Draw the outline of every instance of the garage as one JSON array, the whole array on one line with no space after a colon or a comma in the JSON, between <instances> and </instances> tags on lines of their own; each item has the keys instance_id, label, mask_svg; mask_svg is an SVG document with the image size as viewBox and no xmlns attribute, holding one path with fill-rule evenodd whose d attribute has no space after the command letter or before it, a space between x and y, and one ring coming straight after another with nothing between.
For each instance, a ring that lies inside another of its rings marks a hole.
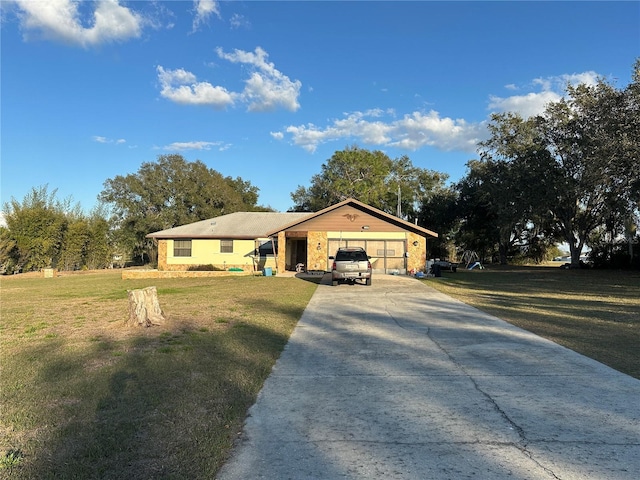
<instances>
[{"instance_id":1,"label":"garage","mask_svg":"<svg viewBox=\"0 0 640 480\"><path fill-rule=\"evenodd\" d=\"M288 224L268 233L278 248L276 263L279 271L303 269L309 271L330 271L333 263L330 258L341 247L360 247L365 249L370 257L374 273L391 274L405 274L411 271L425 270L427 255L427 238L439 236L435 232L411 223L353 199L348 199L339 203Z\"/></svg>"},{"instance_id":2,"label":"garage","mask_svg":"<svg viewBox=\"0 0 640 480\"><path fill-rule=\"evenodd\" d=\"M328 241L328 251L331 257L339 247L359 247L364 248L367 253L371 258L372 267L374 273L391 273L406 274L407 270L407 255L406 241L395 239L330 239ZM331 260L329 260L327 270L331 270Z\"/></svg>"}]
</instances>

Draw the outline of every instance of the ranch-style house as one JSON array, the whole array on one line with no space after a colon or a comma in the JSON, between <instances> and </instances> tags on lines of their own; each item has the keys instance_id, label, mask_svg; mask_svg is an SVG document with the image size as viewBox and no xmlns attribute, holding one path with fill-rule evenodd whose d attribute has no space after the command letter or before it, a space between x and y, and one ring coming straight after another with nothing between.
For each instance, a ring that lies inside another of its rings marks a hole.
<instances>
[{"instance_id":1,"label":"ranch-style house","mask_svg":"<svg viewBox=\"0 0 640 480\"><path fill-rule=\"evenodd\" d=\"M364 247L371 258L374 273L394 273L403 274L414 271L424 271L426 266L428 242L429 238L436 238L438 234L351 198L314 213L284 212L238 212L152 233L146 236L158 241L158 271L183 271L204 269L242 271L261 271L268 267L278 272L291 271L329 271L331 267L331 258L339 247Z\"/></svg>"}]
</instances>

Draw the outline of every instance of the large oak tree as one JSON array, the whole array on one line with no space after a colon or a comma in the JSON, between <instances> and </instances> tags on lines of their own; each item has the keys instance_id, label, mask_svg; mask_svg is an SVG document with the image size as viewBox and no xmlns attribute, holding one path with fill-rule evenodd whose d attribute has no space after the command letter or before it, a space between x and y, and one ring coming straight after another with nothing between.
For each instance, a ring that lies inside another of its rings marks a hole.
<instances>
[{"instance_id":1,"label":"large oak tree","mask_svg":"<svg viewBox=\"0 0 640 480\"><path fill-rule=\"evenodd\" d=\"M470 171L458 185L461 232L468 231L467 241L487 240L498 245L503 262L510 245L556 241L566 243L570 249L573 266L578 266L584 245L600 242L607 232L610 240L632 230L640 199L640 62L635 62L633 81L627 88L618 89L603 79L592 85L568 86L564 98L547 106L543 114L525 119L514 113L494 115L489 125L490 138L480 145L481 161L469 162Z\"/></svg>"},{"instance_id":2,"label":"large oak tree","mask_svg":"<svg viewBox=\"0 0 640 480\"><path fill-rule=\"evenodd\" d=\"M563 240L569 245L573 265L577 265L583 248L592 233L604 225L614 234L623 230L625 222L632 214L640 197L638 189L640 182L640 124L638 88L640 62L635 64L634 83L620 91L602 79L595 85L568 86L566 97L560 101L549 105L541 119L541 128L547 150L551 153L555 168L549 172L555 183L550 209Z\"/></svg>"},{"instance_id":3,"label":"large oak tree","mask_svg":"<svg viewBox=\"0 0 640 480\"><path fill-rule=\"evenodd\" d=\"M413 166L411 160L405 156L393 160L381 151L371 151L353 146L337 152L321 167L321 172L312 177L309 187L298 186L297 190L291 194L295 211L317 211L351 197L391 214L397 214L410 222L417 218L420 207L447 178L445 174Z\"/></svg>"},{"instance_id":4,"label":"large oak tree","mask_svg":"<svg viewBox=\"0 0 640 480\"><path fill-rule=\"evenodd\" d=\"M136 173L123 176L119 175L104 182L104 189L98 198L113 210L112 223L116 230L117 243L137 256L153 252L152 244L144 238L149 233L239 211L268 210L257 205L258 195L258 188L240 178L226 177L214 170L209 168L201 161L188 162L180 154L160 155L156 162L144 162Z\"/></svg>"}]
</instances>

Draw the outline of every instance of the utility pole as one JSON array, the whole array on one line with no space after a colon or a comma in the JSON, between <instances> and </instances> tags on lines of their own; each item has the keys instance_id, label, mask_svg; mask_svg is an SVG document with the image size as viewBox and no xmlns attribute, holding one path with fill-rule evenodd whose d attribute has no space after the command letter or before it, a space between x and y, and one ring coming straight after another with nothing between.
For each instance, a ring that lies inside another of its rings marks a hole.
<instances>
[{"instance_id":1,"label":"utility pole","mask_svg":"<svg viewBox=\"0 0 640 480\"><path fill-rule=\"evenodd\" d=\"M401 218L401 194L400 183L398 183L398 189L397 196L398 198L397 203L397 217Z\"/></svg>"}]
</instances>

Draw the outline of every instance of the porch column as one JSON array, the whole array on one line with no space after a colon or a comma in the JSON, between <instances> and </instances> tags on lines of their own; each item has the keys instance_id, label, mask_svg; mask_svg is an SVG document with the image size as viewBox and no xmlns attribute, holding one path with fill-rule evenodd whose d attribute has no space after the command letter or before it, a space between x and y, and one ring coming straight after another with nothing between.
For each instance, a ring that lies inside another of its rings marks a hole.
<instances>
[{"instance_id":1,"label":"porch column","mask_svg":"<svg viewBox=\"0 0 640 480\"><path fill-rule=\"evenodd\" d=\"M159 271L168 270L167 266L168 244L168 240L164 239L158 241L158 256L157 263L158 263L157 267Z\"/></svg>"},{"instance_id":2,"label":"porch column","mask_svg":"<svg viewBox=\"0 0 640 480\"><path fill-rule=\"evenodd\" d=\"M328 254L327 251L328 245L327 232L313 232L309 231L307 237L307 264L306 266L307 270L319 270L326 271Z\"/></svg>"},{"instance_id":3,"label":"porch column","mask_svg":"<svg viewBox=\"0 0 640 480\"><path fill-rule=\"evenodd\" d=\"M286 235L284 231L278 232L278 249L276 267L276 272L281 273L286 271Z\"/></svg>"}]
</instances>

